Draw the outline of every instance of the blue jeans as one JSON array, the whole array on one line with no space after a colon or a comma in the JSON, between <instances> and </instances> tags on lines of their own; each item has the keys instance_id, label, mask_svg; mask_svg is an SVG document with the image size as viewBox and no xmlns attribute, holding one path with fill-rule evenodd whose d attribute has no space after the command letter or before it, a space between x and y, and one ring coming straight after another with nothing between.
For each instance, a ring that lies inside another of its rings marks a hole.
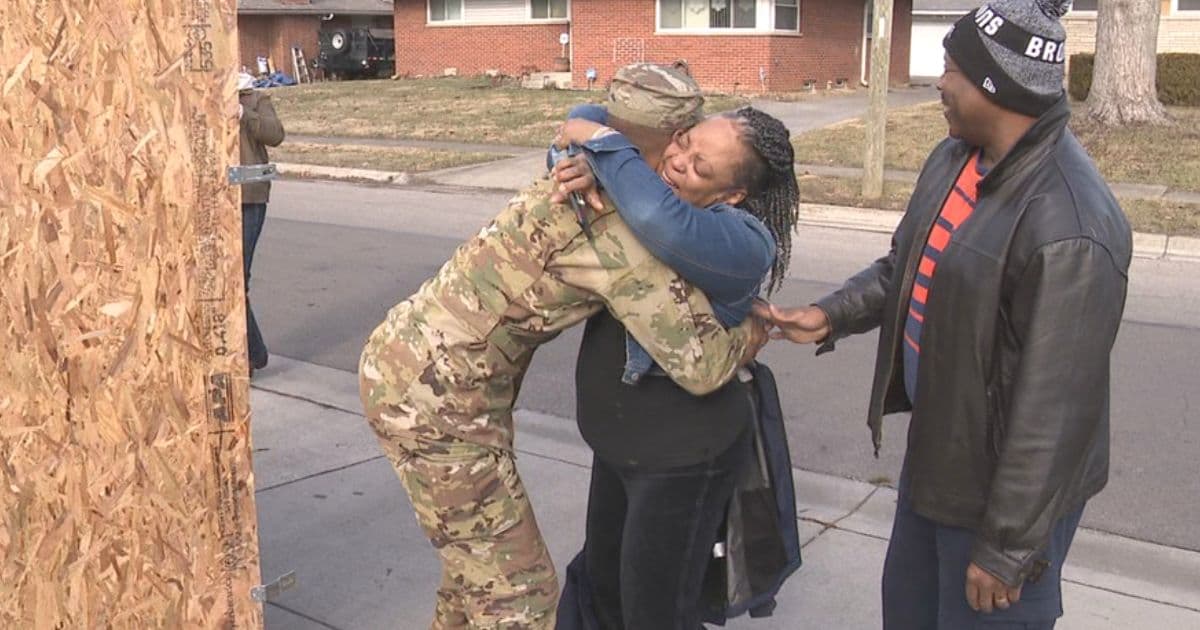
<instances>
[{"instance_id":1,"label":"blue jeans","mask_svg":"<svg viewBox=\"0 0 1200 630\"><path fill-rule=\"evenodd\" d=\"M903 474L892 534L884 566L882 586L884 630L1051 630L1062 613L1061 569L1083 512L1082 506L1062 518L1054 527L1044 558L1049 564L1035 582L1026 581L1022 588L1020 601L1007 609L986 614L973 611L966 602L965 577L975 536L972 530L941 525L914 512L909 504Z\"/></svg>"},{"instance_id":2,"label":"blue jeans","mask_svg":"<svg viewBox=\"0 0 1200 630\"><path fill-rule=\"evenodd\" d=\"M249 298L249 291L251 275L251 267L256 246L265 221L266 203L243 203L242 207L243 245L243 265L246 294L247 336L247 344L250 366L255 369L265 367L268 361L268 352L252 310Z\"/></svg>"}]
</instances>

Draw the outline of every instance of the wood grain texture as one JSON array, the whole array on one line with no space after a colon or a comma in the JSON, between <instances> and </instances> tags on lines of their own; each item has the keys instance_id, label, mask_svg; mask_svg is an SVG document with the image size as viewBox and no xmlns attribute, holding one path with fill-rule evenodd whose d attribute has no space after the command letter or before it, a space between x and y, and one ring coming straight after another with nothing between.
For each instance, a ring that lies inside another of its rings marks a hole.
<instances>
[{"instance_id":1,"label":"wood grain texture","mask_svg":"<svg viewBox=\"0 0 1200 630\"><path fill-rule=\"evenodd\" d=\"M224 168L233 161L237 138L234 72L236 61L235 0L5 0L0 16L0 361L0 628L260 628L262 610L247 594L260 579L250 451L238 192L225 183Z\"/></svg>"}]
</instances>

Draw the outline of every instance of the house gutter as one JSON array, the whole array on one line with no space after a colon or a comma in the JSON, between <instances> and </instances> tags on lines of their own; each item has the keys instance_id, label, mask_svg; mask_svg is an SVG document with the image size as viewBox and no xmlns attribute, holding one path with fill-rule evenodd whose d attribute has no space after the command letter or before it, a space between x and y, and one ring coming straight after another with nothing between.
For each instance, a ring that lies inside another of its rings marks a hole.
<instances>
[{"instance_id":1,"label":"house gutter","mask_svg":"<svg viewBox=\"0 0 1200 630\"><path fill-rule=\"evenodd\" d=\"M867 79L867 61L869 53L867 46L867 14L866 5L864 2L863 15L862 40L860 60L860 85L863 87L869 87L869 82Z\"/></svg>"},{"instance_id":2,"label":"house gutter","mask_svg":"<svg viewBox=\"0 0 1200 630\"><path fill-rule=\"evenodd\" d=\"M296 15L304 15L319 16L323 17L331 13L327 10L288 10L266 9L241 9L237 11L237 15L253 15L257 16L266 15L275 15L279 16ZM351 11L336 11L335 14L340 15L358 15L381 16L393 15L393 12L379 11L349 10Z\"/></svg>"}]
</instances>

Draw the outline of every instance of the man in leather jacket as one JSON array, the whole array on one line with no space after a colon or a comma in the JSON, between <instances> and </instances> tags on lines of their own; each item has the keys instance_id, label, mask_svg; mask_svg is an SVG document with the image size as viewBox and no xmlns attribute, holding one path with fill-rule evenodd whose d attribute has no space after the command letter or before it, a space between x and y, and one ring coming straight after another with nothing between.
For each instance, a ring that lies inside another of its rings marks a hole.
<instances>
[{"instance_id":1,"label":"man in leather jacket","mask_svg":"<svg viewBox=\"0 0 1200 630\"><path fill-rule=\"evenodd\" d=\"M924 166L889 253L808 308L785 308L759 303L754 310L779 328L773 337L822 344L817 354L832 350L837 339L882 327L867 421L878 453L883 414L912 411L895 521L883 577L884 629L965 628L984 620L1006 627L1051 628L1061 613L1060 570L1086 501L1104 488L1108 476L1110 355L1123 313L1132 246L1130 228L1112 193L1067 125L1070 111L1062 87L1065 32L1059 21L1068 3L1061 0L995 0L962 18L945 39L946 70L938 84L951 135L933 151Z\"/></svg>"}]
</instances>

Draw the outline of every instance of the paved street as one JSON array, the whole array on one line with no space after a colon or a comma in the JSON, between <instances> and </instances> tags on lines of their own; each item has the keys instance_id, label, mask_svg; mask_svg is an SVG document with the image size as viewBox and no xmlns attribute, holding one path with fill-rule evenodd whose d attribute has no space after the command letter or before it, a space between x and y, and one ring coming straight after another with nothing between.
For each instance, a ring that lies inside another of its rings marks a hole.
<instances>
[{"instance_id":1,"label":"paved street","mask_svg":"<svg viewBox=\"0 0 1200 630\"><path fill-rule=\"evenodd\" d=\"M363 339L391 305L409 294L445 260L456 245L501 208L509 194L368 187L329 183L285 181L275 183L268 221L256 258L253 291L257 314L272 354L353 372ZM1200 291L1196 264L1142 260L1135 262L1127 316L1114 357L1113 461L1111 486L1091 504L1084 520L1085 526L1149 541L1200 551L1200 457L1200 426L1192 403L1199 405L1195 357L1200 355ZM781 383L795 465L802 469L862 480L892 479L897 475L906 421L898 416L888 421L882 458L872 459L864 419L875 339L870 335L841 344L834 355L814 359L811 349L775 343L763 353ZM805 227L797 241L790 280L776 300L798 304L824 293L886 249L887 235ZM578 332L570 332L539 352L518 403L522 409L543 413L569 431L574 413L573 371Z\"/></svg>"}]
</instances>

